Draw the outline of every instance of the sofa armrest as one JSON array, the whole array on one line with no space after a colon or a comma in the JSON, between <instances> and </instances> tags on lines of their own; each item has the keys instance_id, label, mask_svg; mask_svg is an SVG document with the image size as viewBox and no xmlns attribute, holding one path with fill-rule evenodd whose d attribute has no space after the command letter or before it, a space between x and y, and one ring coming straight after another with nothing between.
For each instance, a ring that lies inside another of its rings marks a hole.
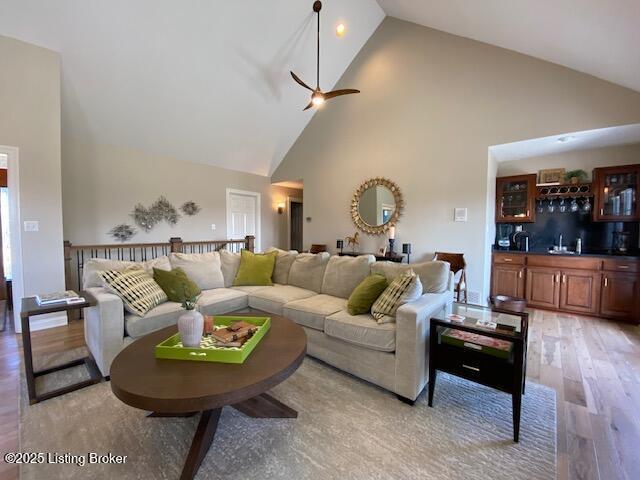
<instances>
[{"instance_id":1,"label":"sofa armrest","mask_svg":"<svg viewBox=\"0 0 640 480\"><path fill-rule=\"evenodd\" d=\"M85 289L94 296L98 305L84 309L84 323L85 341L103 376L108 376L111 362L124 346L124 306L122 300L116 295L109 292L104 287L96 287Z\"/></svg>"},{"instance_id":2,"label":"sofa armrest","mask_svg":"<svg viewBox=\"0 0 640 480\"><path fill-rule=\"evenodd\" d=\"M398 309L396 315L396 387L395 392L411 400L415 400L428 381L428 358L430 319L440 311L445 313L450 312L454 294L448 290L442 293L426 293L417 301L405 304Z\"/></svg>"}]
</instances>

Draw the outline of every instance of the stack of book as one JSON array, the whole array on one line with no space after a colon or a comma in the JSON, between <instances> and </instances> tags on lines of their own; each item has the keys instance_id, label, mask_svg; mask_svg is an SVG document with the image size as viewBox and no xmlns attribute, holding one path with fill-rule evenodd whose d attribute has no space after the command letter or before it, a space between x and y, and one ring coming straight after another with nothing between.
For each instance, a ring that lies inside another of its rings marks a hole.
<instances>
[{"instance_id":1,"label":"stack of book","mask_svg":"<svg viewBox=\"0 0 640 480\"><path fill-rule=\"evenodd\" d=\"M240 347L257 331L258 327L255 325L242 321L233 322L230 326L224 328L214 329L211 336L214 341L214 346L219 347Z\"/></svg>"},{"instance_id":2,"label":"stack of book","mask_svg":"<svg viewBox=\"0 0 640 480\"><path fill-rule=\"evenodd\" d=\"M86 300L84 298L79 296L74 290L68 290L63 292L57 292L46 294L39 294L35 296L37 304L41 306L64 304L70 305L83 302Z\"/></svg>"}]
</instances>

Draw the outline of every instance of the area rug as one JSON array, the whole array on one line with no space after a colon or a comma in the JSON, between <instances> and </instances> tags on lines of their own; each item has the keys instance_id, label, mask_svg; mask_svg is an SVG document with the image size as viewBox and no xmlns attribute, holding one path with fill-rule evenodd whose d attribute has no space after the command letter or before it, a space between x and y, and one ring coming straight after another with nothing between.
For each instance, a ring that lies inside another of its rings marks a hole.
<instances>
[{"instance_id":1,"label":"area rug","mask_svg":"<svg viewBox=\"0 0 640 480\"><path fill-rule=\"evenodd\" d=\"M270 393L299 412L298 419L252 419L231 408L224 408L214 442L197 475L197 479L483 479L553 479L556 471L555 391L529 382L523 399L520 444L512 443L511 396L444 374L439 374L433 408L428 408L424 392L413 407L402 403L392 394L313 359L306 358L299 370ZM146 412L126 406L112 394L109 383L102 383L31 406L27 402L23 378L20 437L21 451L55 453L61 457L67 453L86 458L88 453L127 455L125 464L59 464L22 465L21 479L178 479L199 418L146 418ZM70 375L84 375L79 370L58 381L68 381Z\"/></svg>"}]
</instances>

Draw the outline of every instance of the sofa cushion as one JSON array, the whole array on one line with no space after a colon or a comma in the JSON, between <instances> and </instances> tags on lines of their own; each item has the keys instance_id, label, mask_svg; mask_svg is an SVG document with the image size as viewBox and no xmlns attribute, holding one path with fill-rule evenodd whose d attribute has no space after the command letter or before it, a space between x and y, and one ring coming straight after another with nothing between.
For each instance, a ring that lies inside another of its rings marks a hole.
<instances>
[{"instance_id":1,"label":"sofa cushion","mask_svg":"<svg viewBox=\"0 0 640 480\"><path fill-rule=\"evenodd\" d=\"M181 302L186 298L197 297L201 292L200 288L190 279L182 269L178 268L168 271L160 269L154 269L153 278L163 290L170 301L177 302Z\"/></svg>"},{"instance_id":2,"label":"sofa cushion","mask_svg":"<svg viewBox=\"0 0 640 480\"><path fill-rule=\"evenodd\" d=\"M371 266L375 261L374 255L362 255L357 257L343 256L333 256L329 259L324 273L321 293L344 298L348 298L354 290L371 271Z\"/></svg>"},{"instance_id":3,"label":"sofa cushion","mask_svg":"<svg viewBox=\"0 0 640 480\"><path fill-rule=\"evenodd\" d=\"M167 301L167 296L161 288L144 269L136 267L130 267L124 270L113 270L103 271L98 273L104 281L105 288L121 298L127 311L142 316L158 305Z\"/></svg>"},{"instance_id":4,"label":"sofa cushion","mask_svg":"<svg viewBox=\"0 0 640 480\"><path fill-rule=\"evenodd\" d=\"M232 285L236 286L257 285L269 286L273 285L272 277L275 265L277 254L275 251L267 253L259 254L254 253L248 250L242 250L241 255L241 259L237 274Z\"/></svg>"},{"instance_id":5,"label":"sofa cushion","mask_svg":"<svg viewBox=\"0 0 640 480\"><path fill-rule=\"evenodd\" d=\"M277 255L272 278L274 283L287 285L288 283L289 271L298 254L298 252L294 250L288 251L282 250L271 246L266 252L276 251Z\"/></svg>"},{"instance_id":6,"label":"sofa cushion","mask_svg":"<svg viewBox=\"0 0 640 480\"><path fill-rule=\"evenodd\" d=\"M411 269L420 277L424 293L442 293L448 289L449 283L450 263L441 261L431 261L415 264L400 264L387 261L374 263L371 268L372 273L376 273L385 275L390 283L399 275Z\"/></svg>"},{"instance_id":7,"label":"sofa cushion","mask_svg":"<svg viewBox=\"0 0 640 480\"><path fill-rule=\"evenodd\" d=\"M103 287L103 282L102 278L98 272L110 270L124 270L130 267L139 267L143 269L153 277L153 269L156 268L163 270L171 270L171 265L168 256L162 256L155 259L143 262L136 262L130 261L95 258L90 259L84 262L82 283L84 288Z\"/></svg>"},{"instance_id":8,"label":"sofa cushion","mask_svg":"<svg viewBox=\"0 0 640 480\"><path fill-rule=\"evenodd\" d=\"M306 253L298 254L291 267L289 273L288 284L318 293L320 293L322 285L325 269L330 256L328 252L322 252L317 254L312 254Z\"/></svg>"},{"instance_id":9,"label":"sofa cushion","mask_svg":"<svg viewBox=\"0 0 640 480\"><path fill-rule=\"evenodd\" d=\"M396 323L390 323L378 324L376 320L370 314L366 314L353 316L345 311L341 311L326 317L324 331L326 335L363 347L385 352L395 352L396 330Z\"/></svg>"},{"instance_id":10,"label":"sofa cushion","mask_svg":"<svg viewBox=\"0 0 640 480\"><path fill-rule=\"evenodd\" d=\"M223 276L224 282L224 286L227 288L231 287L236 276L240 263L240 253L236 253L230 252L226 250L221 250L219 251L221 262L221 269Z\"/></svg>"},{"instance_id":11,"label":"sofa cushion","mask_svg":"<svg viewBox=\"0 0 640 480\"><path fill-rule=\"evenodd\" d=\"M355 315L369 313L373 304L384 291L388 285L386 278L382 275L376 274L372 274L365 277L353 291L348 299L347 310L351 315Z\"/></svg>"},{"instance_id":12,"label":"sofa cushion","mask_svg":"<svg viewBox=\"0 0 640 480\"><path fill-rule=\"evenodd\" d=\"M169 258L171 263L172 268L180 267L187 275L190 279L196 283L201 290L205 290L224 287L224 279L222 274L221 265L220 254L217 252L197 253L171 253Z\"/></svg>"},{"instance_id":13,"label":"sofa cushion","mask_svg":"<svg viewBox=\"0 0 640 480\"><path fill-rule=\"evenodd\" d=\"M237 290L226 288L219 288L217 289L206 290L197 298L198 309L202 314L213 315L228 313L236 310L245 309L248 305L248 293Z\"/></svg>"},{"instance_id":14,"label":"sofa cushion","mask_svg":"<svg viewBox=\"0 0 640 480\"><path fill-rule=\"evenodd\" d=\"M347 302L345 299L333 296L320 294L300 300L290 302L284 305L283 310L283 315L301 325L323 331L325 318L330 315L346 308Z\"/></svg>"},{"instance_id":15,"label":"sofa cushion","mask_svg":"<svg viewBox=\"0 0 640 480\"><path fill-rule=\"evenodd\" d=\"M172 302L165 302L147 312L144 316L140 316L129 313L125 315L124 320L126 333L133 338L138 338L147 334L165 327L177 324L178 317L182 314L183 310L180 303Z\"/></svg>"},{"instance_id":16,"label":"sofa cushion","mask_svg":"<svg viewBox=\"0 0 640 480\"><path fill-rule=\"evenodd\" d=\"M275 285L271 287L265 287L249 294L249 306L253 308L275 314L281 315L283 310L283 305L293 301L310 297L316 295L315 292L294 286L288 285Z\"/></svg>"},{"instance_id":17,"label":"sofa cushion","mask_svg":"<svg viewBox=\"0 0 640 480\"><path fill-rule=\"evenodd\" d=\"M247 293L248 294L264 289L268 289L273 287L265 286L232 286L231 289Z\"/></svg>"}]
</instances>

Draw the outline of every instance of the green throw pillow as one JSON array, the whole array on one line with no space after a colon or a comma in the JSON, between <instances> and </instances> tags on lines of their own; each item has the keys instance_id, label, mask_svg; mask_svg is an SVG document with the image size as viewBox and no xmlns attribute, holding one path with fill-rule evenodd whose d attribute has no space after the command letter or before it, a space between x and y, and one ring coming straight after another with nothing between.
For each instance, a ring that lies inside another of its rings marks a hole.
<instances>
[{"instance_id":1,"label":"green throw pillow","mask_svg":"<svg viewBox=\"0 0 640 480\"><path fill-rule=\"evenodd\" d=\"M186 274L181 268L177 267L169 271L155 268L153 270L153 278L165 293L170 301L177 302L182 302L186 294L187 298L199 295L201 290Z\"/></svg>"},{"instance_id":2,"label":"green throw pillow","mask_svg":"<svg viewBox=\"0 0 640 480\"><path fill-rule=\"evenodd\" d=\"M354 289L349 298L347 308L350 315L356 315L368 313L374 303L387 287L388 285L386 278L382 275L376 274L372 274L368 276Z\"/></svg>"},{"instance_id":3,"label":"green throw pillow","mask_svg":"<svg viewBox=\"0 0 640 480\"><path fill-rule=\"evenodd\" d=\"M273 251L268 253L256 254L247 250L242 250L239 268L232 286L269 286L273 285L272 278L277 255L277 251Z\"/></svg>"}]
</instances>

